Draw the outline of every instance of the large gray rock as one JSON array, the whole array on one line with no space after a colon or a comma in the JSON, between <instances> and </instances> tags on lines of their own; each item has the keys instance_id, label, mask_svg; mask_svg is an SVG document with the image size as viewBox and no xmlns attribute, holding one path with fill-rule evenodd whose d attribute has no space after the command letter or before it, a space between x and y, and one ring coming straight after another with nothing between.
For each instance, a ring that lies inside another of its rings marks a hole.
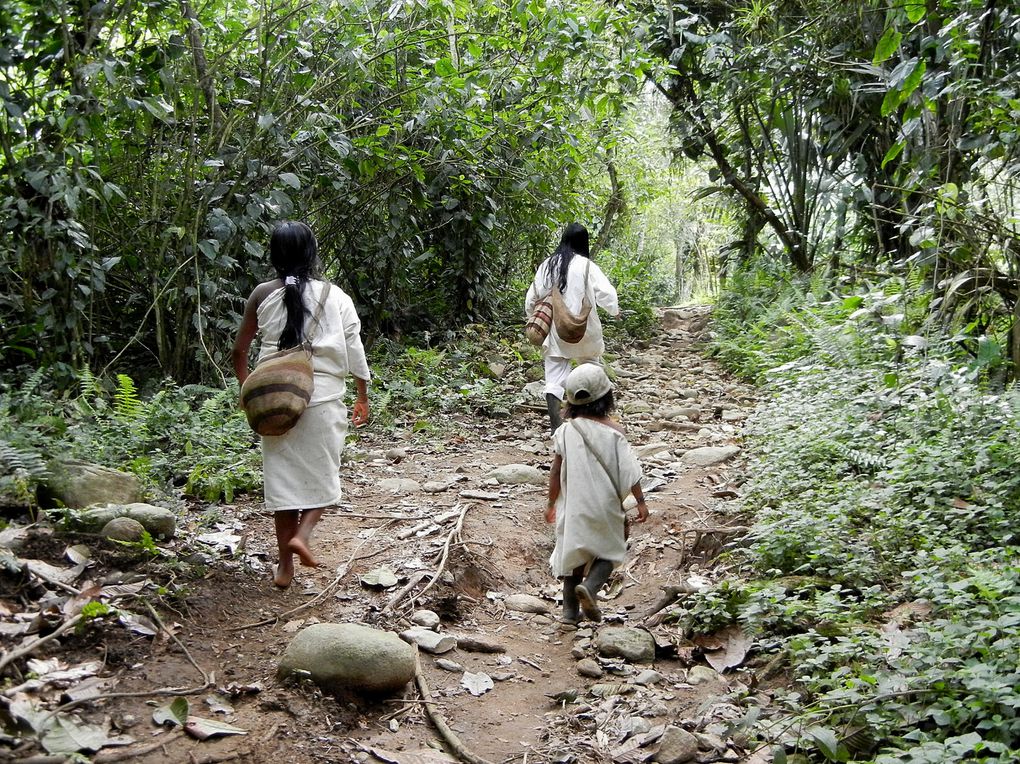
<instances>
[{"instance_id":1,"label":"large gray rock","mask_svg":"<svg viewBox=\"0 0 1020 764\"><path fill-rule=\"evenodd\" d=\"M654 661L655 651L655 644L653 636L646 630L627 627L608 627L600 630L596 640L596 649L601 656L609 658L614 657L619 657L634 663L650 663Z\"/></svg>"},{"instance_id":2,"label":"large gray rock","mask_svg":"<svg viewBox=\"0 0 1020 764\"><path fill-rule=\"evenodd\" d=\"M278 674L281 678L306 674L318 685L328 692L350 691L374 694L398 691L413 679L415 671L414 649L395 634L358 624L342 624L321 623L311 625L301 630L288 645L279 663Z\"/></svg>"},{"instance_id":3,"label":"large gray rock","mask_svg":"<svg viewBox=\"0 0 1020 764\"><path fill-rule=\"evenodd\" d=\"M100 532L112 519L126 517L139 522L153 537L172 538L176 531L176 518L172 511L165 508L143 503L133 503L124 505L111 504L106 506L88 508L73 515L71 519L74 524L89 532Z\"/></svg>"},{"instance_id":4,"label":"large gray rock","mask_svg":"<svg viewBox=\"0 0 1020 764\"><path fill-rule=\"evenodd\" d=\"M699 748L698 740L693 734L675 726L668 726L663 734L658 749L652 760L661 764L685 764L685 762L693 761L697 756Z\"/></svg>"},{"instance_id":5,"label":"large gray rock","mask_svg":"<svg viewBox=\"0 0 1020 764\"><path fill-rule=\"evenodd\" d=\"M134 475L87 462L57 460L49 465L50 475L44 486L44 492L48 498L56 500L65 507L79 509L98 504L128 504L141 501L143 494L141 483Z\"/></svg>"},{"instance_id":6,"label":"large gray rock","mask_svg":"<svg viewBox=\"0 0 1020 764\"><path fill-rule=\"evenodd\" d=\"M385 478L379 481L378 486L380 490L398 494L413 493L418 491L421 487L417 481L406 478Z\"/></svg>"},{"instance_id":7,"label":"large gray rock","mask_svg":"<svg viewBox=\"0 0 1020 764\"><path fill-rule=\"evenodd\" d=\"M528 484L533 485L545 485L548 481L548 475L538 468L530 465L518 464L511 464L495 468L484 476L488 479L494 479L501 484L512 485Z\"/></svg>"},{"instance_id":8,"label":"large gray rock","mask_svg":"<svg viewBox=\"0 0 1020 764\"><path fill-rule=\"evenodd\" d=\"M728 461L739 453L741 449L737 446L730 445L728 446L714 447L710 446L695 448L688 451L680 458L682 463L705 467L712 466Z\"/></svg>"}]
</instances>

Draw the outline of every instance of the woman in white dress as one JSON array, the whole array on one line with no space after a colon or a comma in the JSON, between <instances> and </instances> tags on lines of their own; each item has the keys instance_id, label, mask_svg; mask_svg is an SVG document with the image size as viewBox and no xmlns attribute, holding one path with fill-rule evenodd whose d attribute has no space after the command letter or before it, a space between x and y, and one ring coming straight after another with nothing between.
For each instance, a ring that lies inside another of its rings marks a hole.
<instances>
[{"instance_id":1,"label":"woman in white dress","mask_svg":"<svg viewBox=\"0 0 1020 764\"><path fill-rule=\"evenodd\" d=\"M591 261L589 254L589 234L585 227L575 222L567 226L554 253L539 266L526 296L525 313L530 316L537 302L550 294L552 288L560 289L566 306L574 314L580 313L585 295L593 308L588 315L586 330L581 340L575 343L566 342L557 333L554 322L542 348L545 364L545 394L552 433L561 423L561 408L564 395L563 384L571 368L571 363L598 362L605 349L601 322L594 306L601 307L614 317L619 314L618 297L615 289L598 265Z\"/></svg>"},{"instance_id":2,"label":"woman in white dress","mask_svg":"<svg viewBox=\"0 0 1020 764\"><path fill-rule=\"evenodd\" d=\"M318 566L310 548L311 533L326 508L338 505L341 497L340 461L347 430L347 411L344 401L348 373L354 375L357 391L351 419L356 427L368 421L370 413L367 392L370 373L360 335L361 323L350 297L339 288L314 277L317 260L317 244L311 229L304 223L288 221L275 226L270 243L270 258L278 278L257 285L248 299L232 352L233 367L240 384L248 377L248 351L257 333L261 332L259 359L281 350L295 347L310 337L313 353L314 388L311 399L296 425L283 435L262 437L265 507L273 512L280 559L272 579L278 587L289 587L294 574L294 554L306 566ZM320 300L324 302L319 326L311 327L313 315Z\"/></svg>"}]
</instances>

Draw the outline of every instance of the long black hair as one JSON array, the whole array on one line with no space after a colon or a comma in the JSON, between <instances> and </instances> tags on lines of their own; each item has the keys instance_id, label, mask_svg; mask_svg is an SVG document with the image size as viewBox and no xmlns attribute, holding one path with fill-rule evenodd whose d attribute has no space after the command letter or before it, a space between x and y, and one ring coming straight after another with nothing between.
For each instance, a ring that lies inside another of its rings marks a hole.
<instances>
[{"instance_id":1,"label":"long black hair","mask_svg":"<svg viewBox=\"0 0 1020 764\"><path fill-rule=\"evenodd\" d=\"M279 350L295 347L303 342L305 317L310 312L304 303L303 296L306 282L313 277L317 259L317 244L311 228L304 223L295 221L283 221L274 228L270 242L270 259L278 277L285 282L284 302L287 312L287 320L278 345ZM292 277L297 283L287 283L288 277Z\"/></svg>"},{"instance_id":2,"label":"long black hair","mask_svg":"<svg viewBox=\"0 0 1020 764\"><path fill-rule=\"evenodd\" d=\"M579 223L573 222L568 224L563 233L559 245L548 261L547 278L557 286L561 292L566 289L568 269L571 261L575 255L590 256L589 247L589 234L587 229Z\"/></svg>"}]
</instances>

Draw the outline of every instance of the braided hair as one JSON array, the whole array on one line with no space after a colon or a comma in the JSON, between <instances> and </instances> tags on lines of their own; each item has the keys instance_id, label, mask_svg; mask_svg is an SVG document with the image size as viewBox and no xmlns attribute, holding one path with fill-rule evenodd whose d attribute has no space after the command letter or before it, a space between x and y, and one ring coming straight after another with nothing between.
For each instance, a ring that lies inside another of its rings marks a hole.
<instances>
[{"instance_id":1,"label":"braided hair","mask_svg":"<svg viewBox=\"0 0 1020 764\"><path fill-rule=\"evenodd\" d=\"M283 300L287 313L287 321L279 339L278 349L282 350L298 346L303 342L305 318L309 311L304 303L303 295L307 281L313 277L317 259L317 244L311 228L304 223L295 221L283 221L274 228L270 242L270 260L278 276L285 283Z\"/></svg>"}]
</instances>

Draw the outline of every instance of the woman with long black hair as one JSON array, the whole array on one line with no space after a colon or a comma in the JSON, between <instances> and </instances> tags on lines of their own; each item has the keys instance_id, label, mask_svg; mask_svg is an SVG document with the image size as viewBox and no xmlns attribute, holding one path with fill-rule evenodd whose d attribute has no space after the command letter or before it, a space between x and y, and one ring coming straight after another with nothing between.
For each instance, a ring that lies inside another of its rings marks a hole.
<instances>
[{"instance_id":1,"label":"woman with long black hair","mask_svg":"<svg viewBox=\"0 0 1020 764\"><path fill-rule=\"evenodd\" d=\"M571 363L599 362L605 348L601 322L595 307L601 307L614 317L619 314L617 291L600 268L590 259L588 230L582 225L573 221L566 227L556 250L539 267L526 296L525 311L529 316L538 301L548 296L553 288L559 289L567 308L574 314L579 314L586 296L591 306L584 335L578 342L567 342L559 336L554 322L542 348L545 366L545 394L552 433L561 423L561 408L564 397L564 383L571 370Z\"/></svg>"},{"instance_id":2,"label":"woman with long black hair","mask_svg":"<svg viewBox=\"0 0 1020 764\"><path fill-rule=\"evenodd\" d=\"M370 374L360 334L361 323L350 297L336 286L316 278L317 244L311 228L302 222L288 221L277 224L270 239L270 259L278 278L257 285L248 299L232 352L232 365L242 385L249 373L248 362L249 349L257 333L261 332L259 359L306 342L311 342L314 383L311 400L293 428L282 435L262 437L265 509L273 512L280 559L273 580L278 587L289 587L294 574L294 554L306 566L318 566L309 546L311 534L326 508L336 506L341 499L340 461L347 430L346 377L353 374L358 391L352 414L354 426L367 422L370 414L367 393ZM312 326L315 315L322 315L317 325Z\"/></svg>"}]
</instances>

